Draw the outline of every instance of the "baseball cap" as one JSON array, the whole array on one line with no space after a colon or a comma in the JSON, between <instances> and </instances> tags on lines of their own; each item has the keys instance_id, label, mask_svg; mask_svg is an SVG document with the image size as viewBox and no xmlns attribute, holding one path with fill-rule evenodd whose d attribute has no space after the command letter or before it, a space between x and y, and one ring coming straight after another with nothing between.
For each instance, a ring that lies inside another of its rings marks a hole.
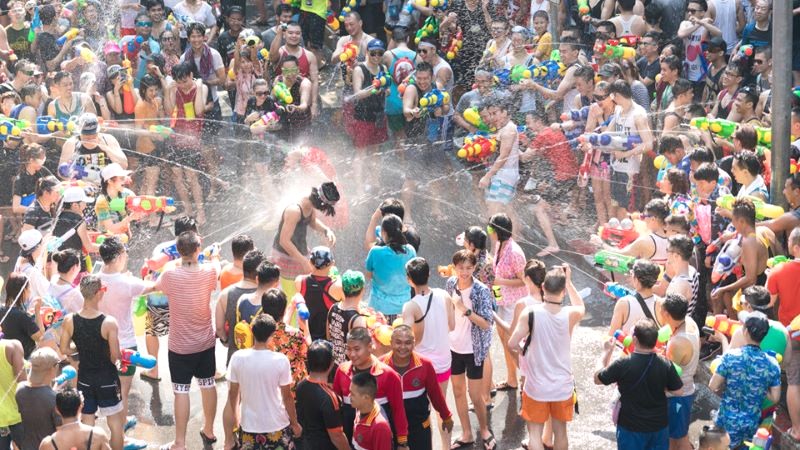
<instances>
[{"instance_id":1,"label":"baseball cap","mask_svg":"<svg viewBox=\"0 0 800 450\"><path fill-rule=\"evenodd\" d=\"M620 77L621 75L619 68L615 64L607 63L602 66L598 72L598 76L604 77L615 76Z\"/></svg>"},{"instance_id":2,"label":"baseball cap","mask_svg":"<svg viewBox=\"0 0 800 450\"><path fill-rule=\"evenodd\" d=\"M94 202L94 199L86 195L86 194L83 188L77 186L73 186L68 188L64 190L63 195L63 203L69 203L84 202L89 203Z\"/></svg>"},{"instance_id":3,"label":"baseball cap","mask_svg":"<svg viewBox=\"0 0 800 450\"><path fill-rule=\"evenodd\" d=\"M229 6L227 10L227 15L229 16L234 13L239 13L239 14L244 16L244 12L241 6L235 5L231 6Z\"/></svg>"},{"instance_id":4,"label":"baseball cap","mask_svg":"<svg viewBox=\"0 0 800 450\"><path fill-rule=\"evenodd\" d=\"M368 51L375 50L385 50L385 46L383 42L381 40L377 39L373 39L369 41L368 46Z\"/></svg>"},{"instance_id":5,"label":"baseball cap","mask_svg":"<svg viewBox=\"0 0 800 450\"><path fill-rule=\"evenodd\" d=\"M84 135L92 135L97 134L99 126L99 122L97 116L91 113L83 113L79 119L79 123L81 124L80 133Z\"/></svg>"},{"instance_id":6,"label":"baseball cap","mask_svg":"<svg viewBox=\"0 0 800 450\"><path fill-rule=\"evenodd\" d=\"M341 278L342 282L342 288L345 296L352 296L358 294L364 288L365 282L365 278L362 272L358 271L348 270L343 273Z\"/></svg>"},{"instance_id":7,"label":"baseball cap","mask_svg":"<svg viewBox=\"0 0 800 450\"><path fill-rule=\"evenodd\" d=\"M102 169L101 174L103 180L108 180L114 177L122 177L129 176L133 171L123 169L118 163L112 163Z\"/></svg>"},{"instance_id":8,"label":"baseball cap","mask_svg":"<svg viewBox=\"0 0 800 450\"><path fill-rule=\"evenodd\" d=\"M333 260L333 256L331 251L328 247L322 246L317 246L312 249L310 253L309 258L311 262L315 268L320 269L330 264Z\"/></svg>"},{"instance_id":9,"label":"baseball cap","mask_svg":"<svg viewBox=\"0 0 800 450\"><path fill-rule=\"evenodd\" d=\"M706 46L707 50L717 51L718 50L727 50L727 45L723 38L714 36L706 41Z\"/></svg>"},{"instance_id":10,"label":"baseball cap","mask_svg":"<svg viewBox=\"0 0 800 450\"><path fill-rule=\"evenodd\" d=\"M53 368L58 364L60 360L56 351L49 347L41 347L33 352L30 357L30 363L31 367L29 377L30 382L38 384L43 380L49 370Z\"/></svg>"},{"instance_id":11,"label":"baseball cap","mask_svg":"<svg viewBox=\"0 0 800 450\"><path fill-rule=\"evenodd\" d=\"M30 255L36 247L37 248L41 243L43 238L42 233L38 230L34 229L30 229L22 232L18 239L18 243L21 248L22 252L24 256Z\"/></svg>"},{"instance_id":12,"label":"baseball cap","mask_svg":"<svg viewBox=\"0 0 800 450\"><path fill-rule=\"evenodd\" d=\"M103 52L104 54L115 53L122 53L121 49L117 43L112 41L107 41L103 48Z\"/></svg>"}]
</instances>

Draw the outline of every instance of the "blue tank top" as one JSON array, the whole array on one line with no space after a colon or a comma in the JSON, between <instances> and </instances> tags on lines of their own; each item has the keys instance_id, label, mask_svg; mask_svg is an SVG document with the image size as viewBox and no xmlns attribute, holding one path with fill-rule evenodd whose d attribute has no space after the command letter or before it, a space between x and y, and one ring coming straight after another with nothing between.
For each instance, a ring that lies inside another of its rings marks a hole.
<instances>
[{"instance_id":1,"label":"blue tank top","mask_svg":"<svg viewBox=\"0 0 800 450\"><path fill-rule=\"evenodd\" d=\"M389 95L386 98L386 106L385 110L387 115L400 115L403 113L402 100L398 92L396 83L392 82ZM391 51L393 58L391 63L387 69L389 70L391 76L394 76L393 70L396 61L404 57L405 57L415 62L416 54L414 51L406 49L402 50L395 49Z\"/></svg>"}]
</instances>

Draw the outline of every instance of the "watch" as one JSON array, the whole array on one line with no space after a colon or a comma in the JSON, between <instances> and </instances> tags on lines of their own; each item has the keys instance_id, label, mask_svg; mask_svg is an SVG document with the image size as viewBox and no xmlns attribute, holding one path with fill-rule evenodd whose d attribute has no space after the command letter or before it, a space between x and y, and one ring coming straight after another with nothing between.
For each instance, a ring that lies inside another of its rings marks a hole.
<instances>
[{"instance_id":1,"label":"watch","mask_svg":"<svg viewBox=\"0 0 800 450\"><path fill-rule=\"evenodd\" d=\"M466 317L470 317L468 316L472 315L473 311L470 309L466 309L465 313L464 311L464 316Z\"/></svg>"}]
</instances>

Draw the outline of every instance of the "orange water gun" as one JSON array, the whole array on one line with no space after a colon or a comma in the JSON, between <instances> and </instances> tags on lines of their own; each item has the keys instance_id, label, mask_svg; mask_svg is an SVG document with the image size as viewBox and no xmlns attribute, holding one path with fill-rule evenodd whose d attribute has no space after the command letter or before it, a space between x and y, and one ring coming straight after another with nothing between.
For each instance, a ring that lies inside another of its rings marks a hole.
<instances>
[{"instance_id":1,"label":"orange water gun","mask_svg":"<svg viewBox=\"0 0 800 450\"><path fill-rule=\"evenodd\" d=\"M133 78L131 62L127 58L122 61L122 67L125 69L127 76L122 88L123 98L123 109L126 114L133 114L135 111L135 101L133 93Z\"/></svg>"},{"instance_id":2,"label":"orange water gun","mask_svg":"<svg viewBox=\"0 0 800 450\"><path fill-rule=\"evenodd\" d=\"M339 56L340 62L347 65L351 66L355 63L357 58L359 54L359 49L357 45L351 42L344 45L342 52Z\"/></svg>"}]
</instances>

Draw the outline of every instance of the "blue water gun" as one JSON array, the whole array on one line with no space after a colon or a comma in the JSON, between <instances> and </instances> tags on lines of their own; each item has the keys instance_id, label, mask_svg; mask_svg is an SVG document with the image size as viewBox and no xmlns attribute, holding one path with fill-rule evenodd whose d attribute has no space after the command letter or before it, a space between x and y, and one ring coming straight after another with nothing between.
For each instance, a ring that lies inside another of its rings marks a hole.
<instances>
[{"instance_id":1,"label":"blue water gun","mask_svg":"<svg viewBox=\"0 0 800 450\"><path fill-rule=\"evenodd\" d=\"M550 82L563 76L566 70L566 66L562 62L551 60L547 60L539 64L535 64L529 67L532 78L539 81Z\"/></svg>"}]
</instances>

